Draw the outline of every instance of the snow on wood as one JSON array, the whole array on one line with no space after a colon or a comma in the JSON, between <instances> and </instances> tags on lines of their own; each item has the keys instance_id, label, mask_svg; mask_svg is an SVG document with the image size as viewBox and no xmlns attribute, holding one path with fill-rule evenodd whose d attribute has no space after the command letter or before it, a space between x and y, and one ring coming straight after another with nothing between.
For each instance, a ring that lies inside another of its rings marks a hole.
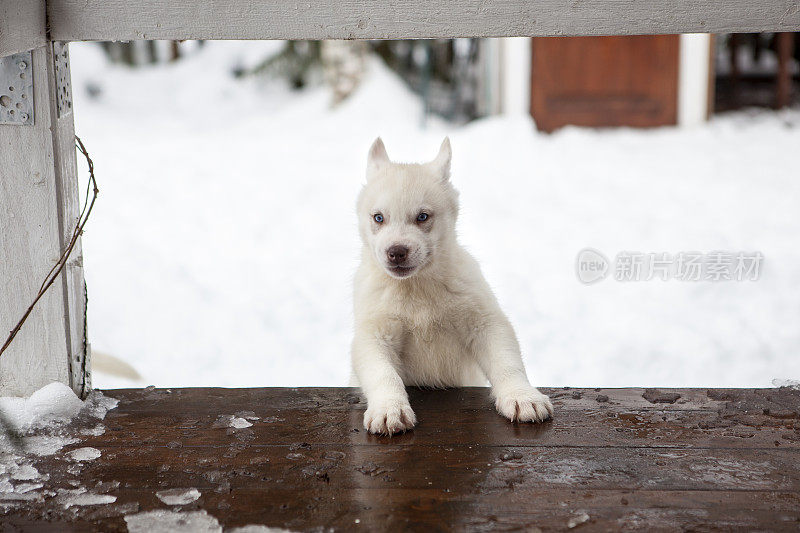
<instances>
[{"instance_id":1,"label":"snow on wood","mask_svg":"<svg viewBox=\"0 0 800 533\"><path fill-rule=\"evenodd\" d=\"M204 510L187 512L182 512L163 510L155 510L153 511L124 516L129 533L150 533L154 531L181 533L222 533L222 528L216 518Z\"/></svg>"},{"instance_id":2,"label":"snow on wood","mask_svg":"<svg viewBox=\"0 0 800 533\"><path fill-rule=\"evenodd\" d=\"M96 459L101 456L101 452L95 448L89 447L83 447L70 451L67 455L71 460L79 462L88 461Z\"/></svg>"},{"instance_id":3,"label":"snow on wood","mask_svg":"<svg viewBox=\"0 0 800 533\"><path fill-rule=\"evenodd\" d=\"M179 488L158 491L156 494L159 500L168 505L185 505L195 501L202 495L196 488L183 489Z\"/></svg>"},{"instance_id":4,"label":"snow on wood","mask_svg":"<svg viewBox=\"0 0 800 533\"><path fill-rule=\"evenodd\" d=\"M93 392L86 401L80 400L70 388L61 383L55 382L44 387L26 398L14 397L0 397L0 512L23 502L38 502L57 495L56 500L64 509L113 503L116 497L89 491L84 487L74 486L70 489L54 486L51 473L41 468L40 461L54 458L62 464L67 464L67 471L71 476L80 473L83 463L96 460L102 455L99 449L92 447L80 447L65 453L63 449L84 439L100 435L106 430L101 423L108 411L117 405L117 400L104 396L98 392Z\"/></svg>"},{"instance_id":5,"label":"snow on wood","mask_svg":"<svg viewBox=\"0 0 800 533\"><path fill-rule=\"evenodd\" d=\"M75 506L79 507L100 505L116 502L116 496L104 494L99 494L88 492L86 488L80 488L72 490L59 490L59 495L57 500L65 510Z\"/></svg>"},{"instance_id":6,"label":"snow on wood","mask_svg":"<svg viewBox=\"0 0 800 533\"><path fill-rule=\"evenodd\" d=\"M26 398L20 397L0 397L0 414L6 428L18 432L25 432L52 424L63 424L68 422L77 415L84 406L84 402L79 399L69 387L56 382L42 388Z\"/></svg>"},{"instance_id":7,"label":"snow on wood","mask_svg":"<svg viewBox=\"0 0 800 533\"><path fill-rule=\"evenodd\" d=\"M60 382L54 382L40 389L28 397L0 397L0 443L5 449L12 450L20 448L14 444L22 445L21 451L34 453L38 455L49 454L60 449L62 437L70 441L70 434L65 428L74 419L80 415L84 415L91 420L102 420L109 409L113 409L118 404L116 400L104 396L98 391L93 392L87 400L81 401L70 388ZM88 449L76 450L81 461L99 452ZM97 429L93 428L90 434L97 434ZM50 444L50 439L57 444ZM15 442L15 437L21 440Z\"/></svg>"}]
</instances>

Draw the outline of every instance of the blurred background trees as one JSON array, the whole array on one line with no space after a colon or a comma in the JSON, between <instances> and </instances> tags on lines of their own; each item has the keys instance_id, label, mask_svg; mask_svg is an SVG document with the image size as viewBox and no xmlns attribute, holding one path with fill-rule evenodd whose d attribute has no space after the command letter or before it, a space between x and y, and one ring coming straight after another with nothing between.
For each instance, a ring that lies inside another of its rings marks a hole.
<instances>
[{"instance_id":1,"label":"blurred background trees","mask_svg":"<svg viewBox=\"0 0 800 533\"><path fill-rule=\"evenodd\" d=\"M285 81L295 90L321 84L331 87L331 105L342 103L357 89L367 72L370 56L377 56L391 69L424 101L425 117L432 114L459 124L497 113L531 112L541 130L551 131L567 124L606 127L619 125L641 127L702 122L714 112L754 106L780 108L800 102L797 83L800 78L798 33L766 33L680 36L582 37L518 39L459 39L371 41L284 41L272 54L245 65L231 65L231 73L238 77L266 77ZM101 43L110 60L135 68L156 63L173 62L203 45L203 41L141 41L126 43Z\"/></svg>"}]
</instances>

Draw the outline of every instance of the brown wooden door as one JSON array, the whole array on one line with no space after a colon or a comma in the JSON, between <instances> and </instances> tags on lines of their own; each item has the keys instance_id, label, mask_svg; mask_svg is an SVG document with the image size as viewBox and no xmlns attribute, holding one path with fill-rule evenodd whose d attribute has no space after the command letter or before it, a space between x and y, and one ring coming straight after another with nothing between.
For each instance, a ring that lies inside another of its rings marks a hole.
<instances>
[{"instance_id":1,"label":"brown wooden door","mask_svg":"<svg viewBox=\"0 0 800 533\"><path fill-rule=\"evenodd\" d=\"M588 37L542 37L532 39L531 112L539 129L548 132L565 125L576 125L596 127L624 126L647 127L676 124L677 119L679 35Z\"/></svg>"}]
</instances>

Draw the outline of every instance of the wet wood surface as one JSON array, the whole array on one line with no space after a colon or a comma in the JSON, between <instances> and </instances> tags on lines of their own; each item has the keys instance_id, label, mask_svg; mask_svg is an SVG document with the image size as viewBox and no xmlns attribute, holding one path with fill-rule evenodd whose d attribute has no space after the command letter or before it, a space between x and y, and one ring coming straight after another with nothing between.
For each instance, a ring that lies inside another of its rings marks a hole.
<instances>
[{"instance_id":1,"label":"wet wood surface","mask_svg":"<svg viewBox=\"0 0 800 533\"><path fill-rule=\"evenodd\" d=\"M800 527L800 391L789 389L542 389L554 398L555 418L543 424L512 424L495 413L485 388L411 392L411 403L421 423L412 432L390 438L368 435L361 426L365 402L354 388L148 389L105 391L121 401L102 423L106 431L83 431L80 439L54 455L38 458L35 467L45 474L52 497L0 505L0 531L126 531L142 513L161 510L191 530L229 530L253 524L297 531L556 531L576 529L582 531L725 531L736 530L797 531ZM85 488L93 494L114 496L114 503L66 507L58 494ZM156 495L170 489L196 489L200 497L187 503L169 505ZM69 451L85 447L97 448L101 457L77 463L68 459Z\"/></svg>"}]
</instances>

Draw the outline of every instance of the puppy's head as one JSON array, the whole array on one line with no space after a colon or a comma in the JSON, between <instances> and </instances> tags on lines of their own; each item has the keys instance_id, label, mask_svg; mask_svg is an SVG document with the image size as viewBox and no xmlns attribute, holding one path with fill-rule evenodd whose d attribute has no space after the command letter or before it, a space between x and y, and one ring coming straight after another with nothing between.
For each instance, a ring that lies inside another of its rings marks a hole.
<instances>
[{"instance_id":1,"label":"puppy's head","mask_svg":"<svg viewBox=\"0 0 800 533\"><path fill-rule=\"evenodd\" d=\"M403 164L391 162L380 137L373 144L369 152L367 168L367 182L360 194L357 206L360 232L363 242L371 251L376 261L390 277L399 279L411 277L429 267L455 238L455 226L458 209L458 196L449 179L451 155L450 139L445 138L435 159L424 164Z\"/></svg>"}]
</instances>

